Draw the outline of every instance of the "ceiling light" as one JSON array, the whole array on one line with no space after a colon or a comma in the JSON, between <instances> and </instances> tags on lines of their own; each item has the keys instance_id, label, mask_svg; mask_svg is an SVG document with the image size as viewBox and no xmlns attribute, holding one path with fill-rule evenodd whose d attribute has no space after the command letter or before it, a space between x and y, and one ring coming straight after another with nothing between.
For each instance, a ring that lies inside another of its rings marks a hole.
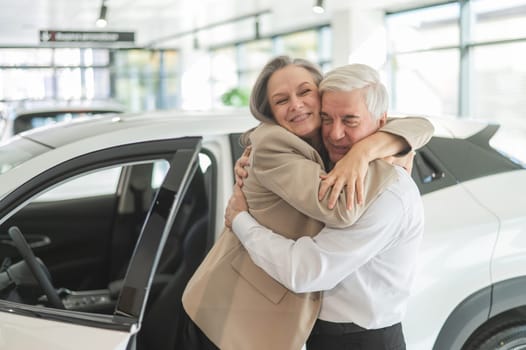
<instances>
[{"instance_id":1,"label":"ceiling light","mask_svg":"<svg viewBox=\"0 0 526 350\"><path fill-rule=\"evenodd\" d=\"M321 14L325 12L325 10L323 4L323 0L315 0L315 2L312 8L313 12L319 14Z\"/></svg>"},{"instance_id":2,"label":"ceiling light","mask_svg":"<svg viewBox=\"0 0 526 350\"><path fill-rule=\"evenodd\" d=\"M107 7L103 1L100 9L100 13L99 17L96 21L95 25L100 28L106 27L107 23L106 16L107 11Z\"/></svg>"}]
</instances>

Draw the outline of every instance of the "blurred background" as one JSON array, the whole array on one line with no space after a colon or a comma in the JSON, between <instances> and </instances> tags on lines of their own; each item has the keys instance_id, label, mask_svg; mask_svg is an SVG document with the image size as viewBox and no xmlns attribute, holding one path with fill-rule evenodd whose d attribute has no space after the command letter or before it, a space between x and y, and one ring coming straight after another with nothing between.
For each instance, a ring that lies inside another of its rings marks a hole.
<instances>
[{"instance_id":1,"label":"blurred background","mask_svg":"<svg viewBox=\"0 0 526 350\"><path fill-rule=\"evenodd\" d=\"M524 137L526 101L523 97L526 85L526 0L462 0L458 1L356 0L20 0L0 3L0 107L10 108L37 101L115 101L127 111L138 112L147 110L175 108L184 110L233 108L246 105L252 84L261 68L271 57L282 53L315 61L325 71L346 63L366 63L380 70L390 91L392 112L474 118L507 124L517 137Z\"/></svg>"}]
</instances>

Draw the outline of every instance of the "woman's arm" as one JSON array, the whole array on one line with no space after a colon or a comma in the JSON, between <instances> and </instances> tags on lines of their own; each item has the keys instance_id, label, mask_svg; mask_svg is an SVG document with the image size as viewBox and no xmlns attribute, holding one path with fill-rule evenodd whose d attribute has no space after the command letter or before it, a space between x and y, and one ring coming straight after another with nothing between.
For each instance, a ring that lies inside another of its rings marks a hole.
<instances>
[{"instance_id":1,"label":"woman's arm","mask_svg":"<svg viewBox=\"0 0 526 350\"><path fill-rule=\"evenodd\" d=\"M398 153L384 154L382 157L388 156L400 153L403 155L409 152L409 151L419 149L429 142L434 132L433 124L426 118L422 117L406 117L402 118L388 118L386 123L379 131L388 133L399 136L406 142L407 147Z\"/></svg>"},{"instance_id":2,"label":"woman's arm","mask_svg":"<svg viewBox=\"0 0 526 350\"><path fill-rule=\"evenodd\" d=\"M332 227L345 227L353 224L370 204L385 187L397 178L396 171L386 162L372 162L367 175L364 195L364 206L355 206L349 211L346 206L346 195L339 196L333 209L328 209L328 197L318 201L318 192L321 181L320 175L325 175L322 159L318 153L304 141L281 127L267 125L252 134L253 154L251 160L252 173L248 176L254 176L259 184L275 194L302 213ZM243 187L248 199L251 188L247 188L248 178Z\"/></svg>"}]
</instances>

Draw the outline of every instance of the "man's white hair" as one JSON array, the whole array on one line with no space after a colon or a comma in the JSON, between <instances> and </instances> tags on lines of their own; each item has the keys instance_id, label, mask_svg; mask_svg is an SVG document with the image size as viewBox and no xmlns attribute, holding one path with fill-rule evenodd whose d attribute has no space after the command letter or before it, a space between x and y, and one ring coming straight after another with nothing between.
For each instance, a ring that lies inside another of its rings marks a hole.
<instances>
[{"instance_id":1,"label":"man's white hair","mask_svg":"<svg viewBox=\"0 0 526 350\"><path fill-rule=\"evenodd\" d=\"M389 100L387 90L383 83L381 82L379 74L376 70L369 66L364 64L349 64L334 69L328 72L322 80L319 86L319 91L322 96L324 92L333 91L339 91L350 92L356 89L362 90L366 105L369 111L375 119L379 119L383 114L387 112Z\"/></svg>"}]
</instances>

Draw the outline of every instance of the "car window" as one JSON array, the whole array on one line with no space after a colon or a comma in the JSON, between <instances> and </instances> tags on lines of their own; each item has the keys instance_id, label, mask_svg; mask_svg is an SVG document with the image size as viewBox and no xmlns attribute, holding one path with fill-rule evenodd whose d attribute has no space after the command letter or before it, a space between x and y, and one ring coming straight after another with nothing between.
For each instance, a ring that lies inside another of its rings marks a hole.
<instances>
[{"instance_id":1,"label":"car window","mask_svg":"<svg viewBox=\"0 0 526 350\"><path fill-rule=\"evenodd\" d=\"M162 183L167 172L169 168L169 166L168 162L156 162L153 167L152 178L151 185L152 189L158 189Z\"/></svg>"},{"instance_id":2,"label":"car window","mask_svg":"<svg viewBox=\"0 0 526 350\"><path fill-rule=\"evenodd\" d=\"M166 162L155 162L153 169L152 182L151 187L154 189L158 189L163 180L168 170L169 164ZM199 166L202 173L205 173L211 164L211 159L206 155L200 152L199 157Z\"/></svg>"},{"instance_id":3,"label":"car window","mask_svg":"<svg viewBox=\"0 0 526 350\"><path fill-rule=\"evenodd\" d=\"M37 197L34 201L51 201L64 200L87 197L101 196L116 193L120 175L122 170L121 166L96 171L73 179L62 183Z\"/></svg>"},{"instance_id":4,"label":"car window","mask_svg":"<svg viewBox=\"0 0 526 350\"><path fill-rule=\"evenodd\" d=\"M54 187L37 197L34 201L39 202L65 200L92 197L116 194L123 167L119 166L106 169L99 170L73 178ZM163 160L158 160L152 163L151 172L151 181L150 185L152 190L158 189L165 177L169 169L169 165L167 161Z\"/></svg>"},{"instance_id":5,"label":"car window","mask_svg":"<svg viewBox=\"0 0 526 350\"><path fill-rule=\"evenodd\" d=\"M1 245L10 227L17 225L30 242L36 254L46 262L58 285L74 290L98 289L107 287L108 278L124 274L145 217L157 190L150 187L154 172L161 185L169 169L169 162L163 159L153 159L130 163L124 163L87 172L69 178L39 193L17 210L17 212L0 227L0 263L7 257L18 257L17 253ZM108 305L109 310L103 309L101 313L112 312L114 305ZM109 246L113 252L109 261ZM66 261L72 266L61 265ZM79 272L74 274L70 271Z\"/></svg>"},{"instance_id":6,"label":"car window","mask_svg":"<svg viewBox=\"0 0 526 350\"><path fill-rule=\"evenodd\" d=\"M211 165L212 162L209 156L205 154L201 153L199 155L199 163L200 169L202 173L205 173Z\"/></svg>"}]
</instances>

